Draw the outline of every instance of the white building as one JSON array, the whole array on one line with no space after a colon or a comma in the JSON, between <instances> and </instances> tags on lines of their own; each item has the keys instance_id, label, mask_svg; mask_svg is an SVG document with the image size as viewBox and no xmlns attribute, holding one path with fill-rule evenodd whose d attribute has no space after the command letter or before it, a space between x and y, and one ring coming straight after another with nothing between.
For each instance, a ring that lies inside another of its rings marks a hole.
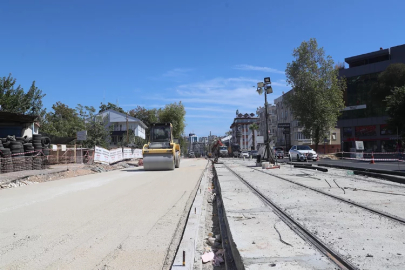
<instances>
[{"instance_id":1,"label":"white building","mask_svg":"<svg viewBox=\"0 0 405 270\"><path fill-rule=\"evenodd\" d=\"M274 105L268 104L268 109L267 107L268 113L268 130L269 138L272 140L277 141L277 115L276 106ZM266 129L265 112L265 108L263 107L259 107L256 112L256 113L259 117L258 123L259 127L259 135L262 136L265 141L266 137Z\"/></svg>"},{"instance_id":2,"label":"white building","mask_svg":"<svg viewBox=\"0 0 405 270\"><path fill-rule=\"evenodd\" d=\"M120 143L125 135L127 130L127 124L128 126L128 130L132 130L135 136L145 139L146 138L145 133L147 126L140 120L124 113L121 113L111 109L110 109L98 114L98 116L107 117L108 122L107 127L108 128L112 127L111 139L112 139L111 143L116 145Z\"/></svg>"},{"instance_id":3,"label":"white building","mask_svg":"<svg viewBox=\"0 0 405 270\"><path fill-rule=\"evenodd\" d=\"M257 149L257 131L255 132L249 129L250 125L258 122L259 118L254 116L256 115L252 113L250 114L239 114L235 117L233 122L230 127L232 131L232 141L231 139L232 144L236 143L240 145L241 150L250 151L253 147L253 141L256 144L254 149ZM241 136L238 141L237 134L239 130L241 132Z\"/></svg>"}]
</instances>

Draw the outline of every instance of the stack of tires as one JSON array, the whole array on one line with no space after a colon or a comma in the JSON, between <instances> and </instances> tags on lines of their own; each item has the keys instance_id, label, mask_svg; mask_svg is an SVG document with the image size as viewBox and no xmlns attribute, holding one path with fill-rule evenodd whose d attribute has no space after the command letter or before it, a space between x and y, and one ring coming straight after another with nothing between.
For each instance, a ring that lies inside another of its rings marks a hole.
<instances>
[{"instance_id":1,"label":"stack of tires","mask_svg":"<svg viewBox=\"0 0 405 270\"><path fill-rule=\"evenodd\" d=\"M25 160L26 170L32 170L33 168L33 160L34 152L33 154L34 149L34 145L33 147L32 143L27 143L23 144L25 155Z\"/></svg>"},{"instance_id":2,"label":"stack of tires","mask_svg":"<svg viewBox=\"0 0 405 270\"><path fill-rule=\"evenodd\" d=\"M11 152L9 148L9 142L8 144L6 138L1 138L0 141L0 173L5 173L12 172L13 170L13 165L11 157Z\"/></svg>"},{"instance_id":3,"label":"stack of tires","mask_svg":"<svg viewBox=\"0 0 405 270\"><path fill-rule=\"evenodd\" d=\"M33 137L32 144L34 148L35 154L35 155L33 158L33 162L32 169L35 170L41 170L42 168L42 158L43 152L42 139L42 135L38 134L34 134Z\"/></svg>"},{"instance_id":4,"label":"stack of tires","mask_svg":"<svg viewBox=\"0 0 405 270\"><path fill-rule=\"evenodd\" d=\"M12 156L14 171L20 171L25 170L25 161L23 153L24 153L23 145L21 140L18 140L14 141L10 141L10 148Z\"/></svg>"},{"instance_id":5,"label":"stack of tires","mask_svg":"<svg viewBox=\"0 0 405 270\"><path fill-rule=\"evenodd\" d=\"M50 149L49 149L51 141L49 137L42 137L41 141L43 146L43 153L45 156L49 156L50 152Z\"/></svg>"}]
</instances>

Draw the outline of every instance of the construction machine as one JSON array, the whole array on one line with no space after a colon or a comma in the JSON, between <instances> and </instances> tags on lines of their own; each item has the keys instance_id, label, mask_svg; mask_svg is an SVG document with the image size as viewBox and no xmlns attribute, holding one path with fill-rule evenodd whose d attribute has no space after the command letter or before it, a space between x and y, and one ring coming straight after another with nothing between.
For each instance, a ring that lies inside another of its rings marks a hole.
<instances>
[{"instance_id":1,"label":"construction machine","mask_svg":"<svg viewBox=\"0 0 405 270\"><path fill-rule=\"evenodd\" d=\"M173 170L180 167L180 146L177 140L173 138L173 128L171 123L156 123L151 125L150 130L150 136L149 143L144 145L142 150L143 156L143 162L144 170L148 171L159 170Z\"/></svg>"}]
</instances>

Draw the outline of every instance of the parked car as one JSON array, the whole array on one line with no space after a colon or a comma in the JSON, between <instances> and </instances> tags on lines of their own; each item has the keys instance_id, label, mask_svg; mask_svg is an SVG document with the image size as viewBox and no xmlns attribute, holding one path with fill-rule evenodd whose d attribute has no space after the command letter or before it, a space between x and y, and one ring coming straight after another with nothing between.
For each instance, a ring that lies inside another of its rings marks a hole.
<instances>
[{"instance_id":1,"label":"parked car","mask_svg":"<svg viewBox=\"0 0 405 270\"><path fill-rule=\"evenodd\" d=\"M284 148L282 147L275 147L274 150L276 158L280 158L283 159L284 157Z\"/></svg>"},{"instance_id":2,"label":"parked car","mask_svg":"<svg viewBox=\"0 0 405 270\"><path fill-rule=\"evenodd\" d=\"M189 154L189 158L195 158L195 156L194 152L190 152Z\"/></svg>"},{"instance_id":3,"label":"parked car","mask_svg":"<svg viewBox=\"0 0 405 270\"><path fill-rule=\"evenodd\" d=\"M289 151L290 160L293 161L293 160L302 161L310 160L317 161L318 157L317 153L311 148L309 146L305 145L294 145Z\"/></svg>"},{"instance_id":4,"label":"parked car","mask_svg":"<svg viewBox=\"0 0 405 270\"><path fill-rule=\"evenodd\" d=\"M242 151L240 154L240 156L241 158L246 157L244 158L249 158L249 154L248 151Z\"/></svg>"},{"instance_id":5,"label":"parked car","mask_svg":"<svg viewBox=\"0 0 405 270\"><path fill-rule=\"evenodd\" d=\"M258 151L256 150L252 150L251 153L252 158L256 158L258 154Z\"/></svg>"}]
</instances>

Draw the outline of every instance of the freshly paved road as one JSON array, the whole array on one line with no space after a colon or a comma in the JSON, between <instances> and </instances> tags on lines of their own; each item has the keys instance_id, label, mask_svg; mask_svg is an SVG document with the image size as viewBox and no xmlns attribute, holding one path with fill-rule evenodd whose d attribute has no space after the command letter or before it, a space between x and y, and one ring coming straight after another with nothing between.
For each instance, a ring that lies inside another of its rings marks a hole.
<instances>
[{"instance_id":1,"label":"freshly paved road","mask_svg":"<svg viewBox=\"0 0 405 270\"><path fill-rule=\"evenodd\" d=\"M146 172L141 168L129 169L48 182L0 191L0 269L152 269L162 269L167 253L175 232L181 230L190 205L200 176L207 163L207 160L183 159L180 168L174 171Z\"/></svg>"},{"instance_id":2,"label":"freshly paved road","mask_svg":"<svg viewBox=\"0 0 405 270\"><path fill-rule=\"evenodd\" d=\"M318 163L325 164L344 166L355 167L360 168L377 169L395 171L404 171L405 173L405 162L382 162L378 161L373 164L369 164L371 163L363 161L347 160L335 160L323 159L318 161ZM316 162L313 163L316 164Z\"/></svg>"}]
</instances>

